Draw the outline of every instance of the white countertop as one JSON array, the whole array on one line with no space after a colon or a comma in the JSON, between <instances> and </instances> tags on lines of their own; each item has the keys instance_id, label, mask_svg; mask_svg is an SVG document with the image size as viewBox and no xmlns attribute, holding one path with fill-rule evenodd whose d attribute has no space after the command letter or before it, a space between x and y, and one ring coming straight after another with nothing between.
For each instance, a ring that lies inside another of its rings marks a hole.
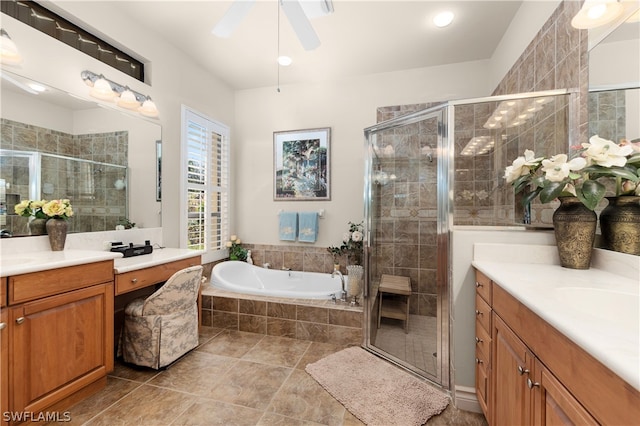
<instances>
[{"instance_id":1,"label":"white countertop","mask_svg":"<svg viewBox=\"0 0 640 426\"><path fill-rule=\"evenodd\" d=\"M184 259L204 254L204 251L198 250L171 248L161 248L163 249L154 248L153 252L149 254L124 258L119 258L114 261L114 273L119 274L150 267L170 262Z\"/></svg>"},{"instance_id":2,"label":"white countertop","mask_svg":"<svg viewBox=\"0 0 640 426\"><path fill-rule=\"evenodd\" d=\"M528 308L634 387L640 391L640 280L600 269L577 270L564 268L555 264L490 259L487 255L476 256L472 264Z\"/></svg>"},{"instance_id":3,"label":"white countertop","mask_svg":"<svg viewBox=\"0 0 640 426\"><path fill-rule=\"evenodd\" d=\"M0 275L2 277L65 267L120 258L123 254L106 251L94 250L81 250L68 249L60 251L42 251L22 252L14 254L3 254L0 260Z\"/></svg>"}]
</instances>

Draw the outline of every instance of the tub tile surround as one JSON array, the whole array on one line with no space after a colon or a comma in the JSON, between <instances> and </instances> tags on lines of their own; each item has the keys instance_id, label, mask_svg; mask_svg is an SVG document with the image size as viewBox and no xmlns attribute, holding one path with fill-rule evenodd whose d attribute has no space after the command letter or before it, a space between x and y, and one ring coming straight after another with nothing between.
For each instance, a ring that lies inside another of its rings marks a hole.
<instances>
[{"instance_id":1,"label":"tub tile surround","mask_svg":"<svg viewBox=\"0 0 640 426\"><path fill-rule=\"evenodd\" d=\"M207 283L202 292L202 322L204 326L212 326L232 330L292 338L300 340L347 345L358 345L362 343L363 308L329 300L290 299L233 293L215 288Z\"/></svg>"},{"instance_id":2,"label":"tub tile surround","mask_svg":"<svg viewBox=\"0 0 640 426\"><path fill-rule=\"evenodd\" d=\"M575 270L560 267L556 247L512 244L483 244L474 244L474 256L473 265L548 323L566 336L635 388L640 390L640 257L594 248L591 268L587 270Z\"/></svg>"}]
</instances>

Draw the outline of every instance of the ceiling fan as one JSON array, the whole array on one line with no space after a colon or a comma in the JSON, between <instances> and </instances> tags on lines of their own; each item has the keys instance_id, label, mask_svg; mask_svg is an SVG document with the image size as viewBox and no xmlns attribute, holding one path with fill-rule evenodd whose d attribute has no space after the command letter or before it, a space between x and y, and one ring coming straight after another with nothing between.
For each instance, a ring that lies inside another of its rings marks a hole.
<instances>
[{"instance_id":1,"label":"ceiling fan","mask_svg":"<svg viewBox=\"0 0 640 426\"><path fill-rule=\"evenodd\" d=\"M308 18L313 17L326 15L333 12L333 6L331 0L277 0L294 30L297 36L305 50L312 50L316 48L320 45L320 41ZM228 38L246 15L254 4L256 0L235 0L225 14L212 30L213 35L223 38Z\"/></svg>"}]
</instances>

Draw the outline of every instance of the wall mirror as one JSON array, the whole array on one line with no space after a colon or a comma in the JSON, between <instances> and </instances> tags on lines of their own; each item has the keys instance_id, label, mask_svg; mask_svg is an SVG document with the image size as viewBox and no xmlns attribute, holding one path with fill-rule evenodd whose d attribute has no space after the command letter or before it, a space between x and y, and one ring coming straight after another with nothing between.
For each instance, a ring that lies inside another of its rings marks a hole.
<instances>
[{"instance_id":1,"label":"wall mirror","mask_svg":"<svg viewBox=\"0 0 640 426\"><path fill-rule=\"evenodd\" d=\"M635 15L624 21L593 46L589 52L589 137L596 134L604 138L618 142L624 138L630 140L640 140L640 21L637 17L638 11Z\"/></svg>"},{"instance_id":2,"label":"wall mirror","mask_svg":"<svg viewBox=\"0 0 640 426\"><path fill-rule=\"evenodd\" d=\"M53 87L41 85L44 90L40 92L31 85L39 83L23 78L18 74L2 70L2 94L1 105L2 137L0 147L0 228L6 231L3 235L22 236L29 235L28 218L14 214L14 205L25 199L43 199L70 198L74 209L74 216L70 223L70 232L90 232L112 230L125 218L144 227L161 227L161 203L156 200L156 142L161 140L161 126L144 118L101 106L96 103L74 97Z\"/></svg>"}]
</instances>

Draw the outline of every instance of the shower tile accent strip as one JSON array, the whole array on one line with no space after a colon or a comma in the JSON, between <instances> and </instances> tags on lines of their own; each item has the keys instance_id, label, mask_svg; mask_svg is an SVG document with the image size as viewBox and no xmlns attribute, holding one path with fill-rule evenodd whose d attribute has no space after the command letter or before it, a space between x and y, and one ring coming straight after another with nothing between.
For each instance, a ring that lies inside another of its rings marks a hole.
<instances>
[{"instance_id":1,"label":"shower tile accent strip","mask_svg":"<svg viewBox=\"0 0 640 426\"><path fill-rule=\"evenodd\" d=\"M335 304L330 300L290 299L239 294L220 290L206 284L202 292L202 325L275 336L287 337L302 340L343 345L358 345L362 343L363 335L363 308L359 306L354 307L342 304Z\"/></svg>"}]
</instances>

